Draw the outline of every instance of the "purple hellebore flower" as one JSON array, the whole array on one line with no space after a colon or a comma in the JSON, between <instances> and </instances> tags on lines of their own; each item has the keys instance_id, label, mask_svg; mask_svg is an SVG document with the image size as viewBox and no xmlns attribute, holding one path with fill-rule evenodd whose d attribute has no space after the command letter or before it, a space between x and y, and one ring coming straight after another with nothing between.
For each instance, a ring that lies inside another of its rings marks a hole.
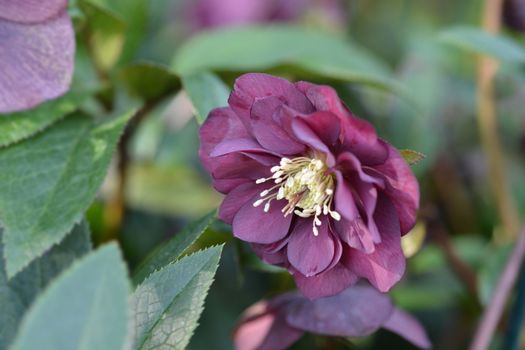
<instances>
[{"instance_id":1,"label":"purple hellebore flower","mask_svg":"<svg viewBox=\"0 0 525 350\"><path fill-rule=\"evenodd\" d=\"M416 319L407 313L394 307L389 297L366 285L356 285L335 296L328 297L312 300L307 299L296 293L290 293L279 296L268 301L261 301L246 310L235 330L233 336L236 350L279 350L286 349L299 339L305 331L323 335L349 337L357 337L370 335L382 327L400 335L417 346L424 349L430 348L431 344L423 328Z\"/></svg>"},{"instance_id":2,"label":"purple hellebore flower","mask_svg":"<svg viewBox=\"0 0 525 350\"><path fill-rule=\"evenodd\" d=\"M379 291L387 291L402 277L405 267L405 259L400 245L401 236L414 227L419 200L418 184L410 168L395 148L377 137L375 130L369 123L352 115L331 87L302 82L294 83L271 75L251 73L238 78L229 99L229 107L213 109L200 130L200 155L202 163L212 176L214 188L227 195L219 208L219 218L233 226L233 235L251 244L254 250L265 262L285 267L292 273L299 288L307 297L312 298L334 295L356 283L360 277L368 279Z\"/></svg>"},{"instance_id":3,"label":"purple hellebore flower","mask_svg":"<svg viewBox=\"0 0 525 350\"><path fill-rule=\"evenodd\" d=\"M71 21L67 13L67 0L0 0L0 113L7 113L31 108L46 100L57 97L66 92L70 84L73 70L75 45L74 32Z\"/></svg>"},{"instance_id":4,"label":"purple hellebore flower","mask_svg":"<svg viewBox=\"0 0 525 350\"><path fill-rule=\"evenodd\" d=\"M203 28L218 27L236 25L296 20L310 10L320 12L338 22L342 21L342 14L344 14L344 8L341 0L200 0L196 1L192 1L189 9L191 18L194 24L197 29Z\"/></svg>"}]
</instances>

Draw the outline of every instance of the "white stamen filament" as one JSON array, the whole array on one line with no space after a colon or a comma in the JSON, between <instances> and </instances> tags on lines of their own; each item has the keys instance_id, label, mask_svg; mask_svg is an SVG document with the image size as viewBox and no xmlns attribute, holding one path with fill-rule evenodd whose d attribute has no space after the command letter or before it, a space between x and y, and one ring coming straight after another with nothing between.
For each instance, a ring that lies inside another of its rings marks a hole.
<instances>
[{"instance_id":1,"label":"white stamen filament","mask_svg":"<svg viewBox=\"0 0 525 350\"><path fill-rule=\"evenodd\" d=\"M275 185L262 191L260 194L261 199L254 202L252 206L257 207L264 203L263 212L269 212L271 200L279 200L286 199L288 202L281 210L284 216L295 214L303 218L309 218L313 216L312 227L313 234L316 236L320 233L317 227L322 226L321 215L329 215L335 220L339 221L341 217L339 213L331 209L332 205L335 183L334 177L330 172L328 168L322 160L317 158L299 157L293 159L285 158L281 159L279 165L274 166L270 169L271 177L257 179L255 184L261 184L270 180L274 181Z\"/></svg>"}]
</instances>

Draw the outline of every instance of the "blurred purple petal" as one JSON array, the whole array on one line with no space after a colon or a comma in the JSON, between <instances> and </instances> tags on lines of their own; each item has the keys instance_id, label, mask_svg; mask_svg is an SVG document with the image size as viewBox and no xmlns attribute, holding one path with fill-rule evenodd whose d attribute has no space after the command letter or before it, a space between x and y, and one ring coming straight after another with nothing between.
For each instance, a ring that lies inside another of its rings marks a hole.
<instances>
[{"instance_id":1,"label":"blurred purple petal","mask_svg":"<svg viewBox=\"0 0 525 350\"><path fill-rule=\"evenodd\" d=\"M393 332L401 336L415 345L423 349L430 349L432 345L424 329L418 321L411 315L399 309L395 308L387 322L383 324L384 328Z\"/></svg>"},{"instance_id":2,"label":"blurred purple petal","mask_svg":"<svg viewBox=\"0 0 525 350\"><path fill-rule=\"evenodd\" d=\"M43 23L27 25L0 19L0 113L6 113L31 108L46 100L58 97L68 90L72 77L73 70L75 45L73 28L69 17L65 11L62 15Z\"/></svg>"},{"instance_id":3,"label":"blurred purple petal","mask_svg":"<svg viewBox=\"0 0 525 350\"><path fill-rule=\"evenodd\" d=\"M347 268L341 264L337 264L331 269L311 277L307 277L298 272L294 273L294 278L298 287L303 295L310 299L315 299L335 295L339 293L346 288L356 283L359 278Z\"/></svg>"},{"instance_id":4,"label":"blurred purple petal","mask_svg":"<svg viewBox=\"0 0 525 350\"><path fill-rule=\"evenodd\" d=\"M289 326L285 321L282 311L277 308L273 308L266 302L259 302L248 309L233 334L234 340L234 345L236 350L283 350L289 347L303 335L303 331L301 331Z\"/></svg>"},{"instance_id":5,"label":"blurred purple petal","mask_svg":"<svg viewBox=\"0 0 525 350\"><path fill-rule=\"evenodd\" d=\"M288 310L286 319L290 325L296 328L320 334L338 336L365 336L370 334L379 329L382 325L390 316L393 306L388 296L379 292L370 286L362 285L356 285L334 296L312 300L305 299L300 302L293 303Z\"/></svg>"},{"instance_id":6,"label":"blurred purple petal","mask_svg":"<svg viewBox=\"0 0 525 350\"><path fill-rule=\"evenodd\" d=\"M43 22L56 16L67 8L67 0L0 0L0 19L4 19L10 21L22 23L32 23Z\"/></svg>"}]
</instances>

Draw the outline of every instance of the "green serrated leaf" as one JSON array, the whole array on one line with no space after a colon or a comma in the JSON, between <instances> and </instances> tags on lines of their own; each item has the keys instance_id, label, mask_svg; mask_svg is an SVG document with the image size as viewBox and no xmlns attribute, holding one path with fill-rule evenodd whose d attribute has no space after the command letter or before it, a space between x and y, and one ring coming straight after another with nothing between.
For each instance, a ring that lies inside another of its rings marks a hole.
<instances>
[{"instance_id":1,"label":"green serrated leaf","mask_svg":"<svg viewBox=\"0 0 525 350\"><path fill-rule=\"evenodd\" d=\"M443 42L476 53L488 55L502 61L514 63L521 63L525 62L525 49L519 44L507 37L500 35L492 34L475 27L454 27L444 31L439 35L439 39Z\"/></svg>"},{"instance_id":2,"label":"green serrated leaf","mask_svg":"<svg viewBox=\"0 0 525 350\"><path fill-rule=\"evenodd\" d=\"M196 118L199 124L202 124L211 110L218 107L227 106L230 90L227 85L222 82L215 74L206 71L185 76L182 79L183 86L194 106Z\"/></svg>"},{"instance_id":3,"label":"green serrated leaf","mask_svg":"<svg viewBox=\"0 0 525 350\"><path fill-rule=\"evenodd\" d=\"M191 223L178 233L171 239L154 250L136 270L133 275L133 281L136 285L140 283L155 271L175 261L183 254L186 249L192 245L203 232L207 229L214 219L216 215L215 211Z\"/></svg>"},{"instance_id":4,"label":"green serrated leaf","mask_svg":"<svg viewBox=\"0 0 525 350\"><path fill-rule=\"evenodd\" d=\"M61 97L44 103L35 108L21 112L0 115L0 147L4 147L14 143L28 138L45 129L62 118L66 115L74 111L79 103L87 97L87 92L71 91Z\"/></svg>"},{"instance_id":5,"label":"green serrated leaf","mask_svg":"<svg viewBox=\"0 0 525 350\"><path fill-rule=\"evenodd\" d=\"M180 89L180 81L178 77L166 67L157 63L144 62L140 63L135 63L127 66L122 69L119 74L119 78L124 84L130 94L147 100L151 100L159 97L171 92L175 92Z\"/></svg>"},{"instance_id":6,"label":"green serrated leaf","mask_svg":"<svg viewBox=\"0 0 525 350\"><path fill-rule=\"evenodd\" d=\"M424 154L413 150L407 149L402 149L404 150L399 150L400 155L402 156L409 165L414 165L416 164L425 158Z\"/></svg>"},{"instance_id":7,"label":"green serrated leaf","mask_svg":"<svg viewBox=\"0 0 525 350\"><path fill-rule=\"evenodd\" d=\"M190 40L178 52L172 65L173 69L182 76L205 70L246 71L257 71L266 70L280 66L293 67L324 77L341 81L360 82L401 93L405 93L400 85L396 83L386 65L361 47L340 36L311 29L282 25L270 26L237 27L203 33Z\"/></svg>"},{"instance_id":8,"label":"green serrated leaf","mask_svg":"<svg viewBox=\"0 0 525 350\"><path fill-rule=\"evenodd\" d=\"M113 244L109 244L88 255L58 277L39 297L24 317L20 329L12 346L12 350L34 349L47 350L94 349L122 349L126 339L128 321L127 300L130 287L126 277L126 269L117 246Z\"/></svg>"},{"instance_id":9,"label":"green serrated leaf","mask_svg":"<svg viewBox=\"0 0 525 350\"><path fill-rule=\"evenodd\" d=\"M6 274L5 276L4 261L0 248L0 305L2 305L2 311L0 314L0 348L5 350L15 335L21 318L28 307L39 293L61 272L72 264L74 260L86 254L91 248L90 235L88 226L85 220L84 220L74 228L59 245L55 246L41 257L35 260L20 273L8 282Z\"/></svg>"},{"instance_id":10,"label":"green serrated leaf","mask_svg":"<svg viewBox=\"0 0 525 350\"><path fill-rule=\"evenodd\" d=\"M101 5L88 0L82 0L79 4L86 17L86 31L87 41L96 64L101 70L106 71L112 68L119 58L122 52L125 40L125 36L127 27L125 21L107 8Z\"/></svg>"},{"instance_id":11,"label":"green serrated leaf","mask_svg":"<svg viewBox=\"0 0 525 350\"><path fill-rule=\"evenodd\" d=\"M0 218L4 227L4 255L6 259L7 276L11 277L36 258L63 239L65 235L81 217L93 199L106 173L116 143L131 114L128 113L120 117L96 124L89 118L79 114L66 118L35 137L0 150Z\"/></svg>"},{"instance_id":12,"label":"green serrated leaf","mask_svg":"<svg viewBox=\"0 0 525 350\"><path fill-rule=\"evenodd\" d=\"M150 275L143 283L139 285L132 295L131 304L134 334L134 349L155 349L161 347L165 349L185 349L194 331L203 308L204 300L211 285L216 271L222 250L222 246L216 246L195 253L181 259L175 263L166 266Z\"/></svg>"}]
</instances>

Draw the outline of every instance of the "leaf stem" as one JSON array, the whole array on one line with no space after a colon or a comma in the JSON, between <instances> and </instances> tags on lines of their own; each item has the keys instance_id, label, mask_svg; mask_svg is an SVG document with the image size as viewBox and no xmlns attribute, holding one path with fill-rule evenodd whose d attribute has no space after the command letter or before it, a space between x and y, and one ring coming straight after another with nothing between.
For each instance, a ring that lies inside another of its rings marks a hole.
<instances>
[{"instance_id":1,"label":"leaf stem","mask_svg":"<svg viewBox=\"0 0 525 350\"><path fill-rule=\"evenodd\" d=\"M473 350L483 350L488 349L492 338L504 309L508 297L518 275L519 269L523 262L525 254L525 227L521 233L512 254L509 258L489 304L484 311L477 330L473 338L470 349Z\"/></svg>"},{"instance_id":2,"label":"leaf stem","mask_svg":"<svg viewBox=\"0 0 525 350\"><path fill-rule=\"evenodd\" d=\"M505 229L504 240L511 240L519 229L519 221L517 212L507 183L505 169L505 163L499 137L496 116L496 107L494 89L494 79L498 66L497 62L493 59L482 55L479 60L477 75L477 84L478 124L482 145L487 158L489 173L489 180L498 208L499 214ZM486 0L484 8L482 25L484 30L490 33L496 33L500 30L501 24L502 8L503 0Z\"/></svg>"}]
</instances>

